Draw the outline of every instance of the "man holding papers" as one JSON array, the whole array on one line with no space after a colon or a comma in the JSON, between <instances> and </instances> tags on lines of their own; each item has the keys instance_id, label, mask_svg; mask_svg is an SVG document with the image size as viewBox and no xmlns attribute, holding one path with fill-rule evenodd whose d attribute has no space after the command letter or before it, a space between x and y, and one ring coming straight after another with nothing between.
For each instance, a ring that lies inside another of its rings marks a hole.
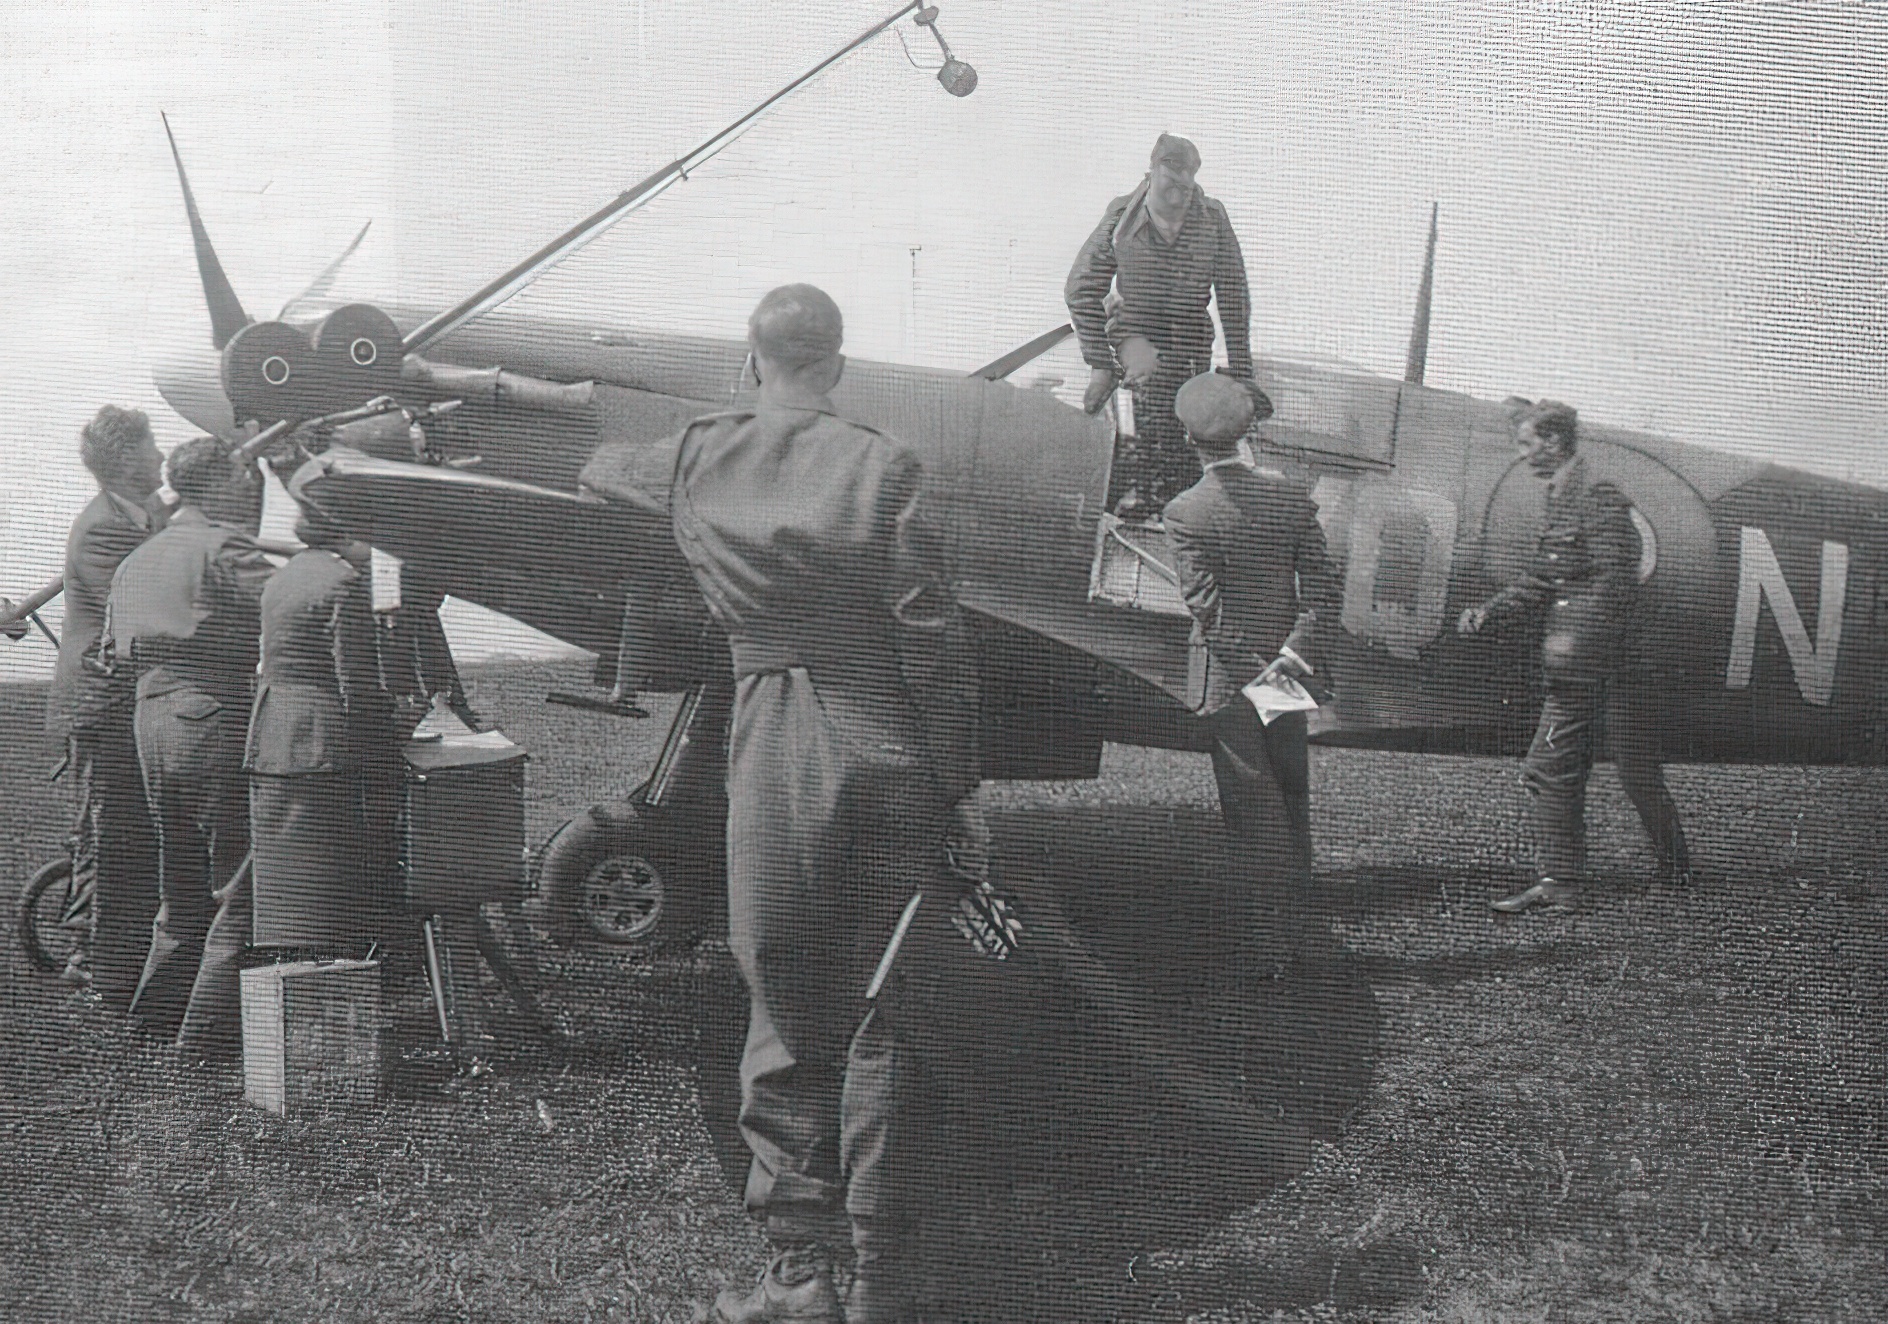
<instances>
[{"instance_id":1,"label":"man holding papers","mask_svg":"<svg viewBox=\"0 0 1888 1324\"><path fill-rule=\"evenodd\" d=\"M1316 677L1319 658L1315 642L1320 612L1335 617L1336 589L1315 507L1303 486L1258 465L1244 439L1255 415L1254 397L1243 383L1220 373L1206 373L1185 382L1176 398L1176 411L1204 465L1201 480L1168 503L1163 516L1186 602L1194 618L1194 636L1209 650L1205 712L1214 732L1213 763L1225 822L1261 883L1308 884L1311 861L1305 709L1315 705L1301 682Z\"/></svg>"}]
</instances>

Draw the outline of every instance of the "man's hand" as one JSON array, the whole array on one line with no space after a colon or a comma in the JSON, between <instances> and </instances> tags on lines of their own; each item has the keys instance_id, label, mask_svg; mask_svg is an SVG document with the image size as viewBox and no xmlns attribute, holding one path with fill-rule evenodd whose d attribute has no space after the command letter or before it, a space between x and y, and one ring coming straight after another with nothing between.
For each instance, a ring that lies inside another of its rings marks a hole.
<instances>
[{"instance_id":1,"label":"man's hand","mask_svg":"<svg viewBox=\"0 0 1888 1324\"><path fill-rule=\"evenodd\" d=\"M1151 341L1141 336L1129 336L1119 347L1117 352L1127 383L1130 387L1138 389L1146 386L1161 366L1159 353Z\"/></svg>"},{"instance_id":2,"label":"man's hand","mask_svg":"<svg viewBox=\"0 0 1888 1324\"><path fill-rule=\"evenodd\" d=\"M1301 681L1313 674L1312 668L1290 648L1283 648L1272 666L1277 673Z\"/></svg>"},{"instance_id":3,"label":"man's hand","mask_svg":"<svg viewBox=\"0 0 1888 1324\"><path fill-rule=\"evenodd\" d=\"M1270 398L1257 384L1249 370L1242 374L1225 365L1213 369L1218 373L1239 382L1252 398L1254 409L1253 424L1263 422L1272 417L1275 412L1275 408Z\"/></svg>"},{"instance_id":4,"label":"man's hand","mask_svg":"<svg viewBox=\"0 0 1888 1324\"><path fill-rule=\"evenodd\" d=\"M1457 633L1466 636L1478 634L1485 626L1487 621L1487 609L1481 606L1475 606L1464 609L1457 622Z\"/></svg>"},{"instance_id":5,"label":"man's hand","mask_svg":"<svg viewBox=\"0 0 1888 1324\"><path fill-rule=\"evenodd\" d=\"M984 880L962 891L950 913L950 919L959 934L980 954L1001 961L1016 951L1025 935L1025 929L1014 901Z\"/></svg>"},{"instance_id":6,"label":"man's hand","mask_svg":"<svg viewBox=\"0 0 1888 1324\"><path fill-rule=\"evenodd\" d=\"M1098 413L1112 396L1117 384L1117 379L1111 368L1093 368L1084 397L1084 411L1091 415Z\"/></svg>"}]
</instances>

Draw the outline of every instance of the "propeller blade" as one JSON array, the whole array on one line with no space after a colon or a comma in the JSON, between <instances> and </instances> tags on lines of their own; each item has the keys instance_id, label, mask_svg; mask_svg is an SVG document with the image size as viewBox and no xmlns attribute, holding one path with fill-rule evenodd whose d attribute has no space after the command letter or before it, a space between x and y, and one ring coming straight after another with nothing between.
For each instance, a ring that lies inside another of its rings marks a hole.
<instances>
[{"instance_id":1,"label":"propeller blade","mask_svg":"<svg viewBox=\"0 0 1888 1324\"><path fill-rule=\"evenodd\" d=\"M1430 328L1434 260L1436 252L1438 204L1432 201L1432 212L1428 234L1426 254L1407 353L1404 381L1413 384L1423 384Z\"/></svg>"},{"instance_id":2,"label":"propeller blade","mask_svg":"<svg viewBox=\"0 0 1888 1324\"><path fill-rule=\"evenodd\" d=\"M1061 343L1074 332L1071 324L1065 324L1038 336L969 374L970 377L994 381L1003 379Z\"/></svg>"},{"instance_id":3,"label":"propeller blade","mask_svg":"<svg viewBox=\"0 0 1888 1324\"><path fill-rule=\"evenodd\" d=\"M277 316L277 320L287 320L291 312L303 303L323 297L328 291L342 267L358 248L372 224L370 218L361 228L347 248L316 277L308 287L285 303Z\"/></svg>"},{"instance_id":4,"label":"propeller blade","mask_svg":"<svg viewBox=\"0 0 1888 1324\"><path fill-rule=\"evenodd\" d=\"M167 116L160 113L175 161L190 224L201 279L212 322L213 343L220 351L235 334L252 320L243 309L218 259L199 213Z\"/></svg>"}]
</instances>

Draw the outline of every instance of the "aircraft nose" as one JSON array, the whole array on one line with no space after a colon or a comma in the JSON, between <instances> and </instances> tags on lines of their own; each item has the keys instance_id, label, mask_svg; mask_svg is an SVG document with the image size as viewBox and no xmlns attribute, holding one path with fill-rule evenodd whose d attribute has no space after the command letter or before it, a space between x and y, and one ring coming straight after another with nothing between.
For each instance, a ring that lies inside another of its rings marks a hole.
<instances>
[{"instance_id":1,"label":"aircraft nose","mask_svg":"<svg viewBox=\"0 0 1888 1324\"><path fill-rule=\"evenodd\" d=\"M233 409L221 382L221 356L213 347L197 341L174 344L156 355L152 372L155 386L164 399L178 414L197 427L213 435L228 437L235 435L236 428Z\"/></svg>"}]
</instances>

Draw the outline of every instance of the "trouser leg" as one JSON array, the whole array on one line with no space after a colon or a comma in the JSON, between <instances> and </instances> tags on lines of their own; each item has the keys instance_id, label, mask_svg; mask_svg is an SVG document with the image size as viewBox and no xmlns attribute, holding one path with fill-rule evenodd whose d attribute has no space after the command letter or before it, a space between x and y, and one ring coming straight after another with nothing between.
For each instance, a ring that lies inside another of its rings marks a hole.
<instances>
[{"instance_id":1,"label":"trouser leg","mask_svg":"<svg viewBox=\"0 0 1888 1324\"><path fill-rule=\"evenodd\" d=\"M1533 797L1538 873L1561 883L1572 884L1585 870L1584 832L1585 793L1593 759L1595 731L1603 687L1594 683L1548 682L1537 728L1524 762L1523 778Z\"/></svg>"},{"instance_id":2,"label":"trouser leg","mask_svg":"<svg viewBox=\"0 0 1888 1324\"><path fill-rule=\"evenodd\" d=\"M92 986L107 1006L123 1011L130 1005L149 946L159 893L156 839L138 760L130 704L73 733L71 767L80 799L76 826L75 881L90 888L93 939Z\"/></svg>"},{"instance_id":3,"label":"trouser leg","mask_svg":"<svg viewBox=\"0 0 1888 1324\"><path fill-rule=\"evenodd\" d=\"M742 1129L754 1154L746 1201L779 1243L840 1237L847 1215L878 1256L901 1225L904 1199L896 1168L899 1085L908 1051L885 1014L864 1000L865 988L913 890L935 891L943 862L943 823L929 772L897 763L877 766L869 749L835 734L851 699L835 691L818 698L804 672L794 671L745 681L735 716L729 771L730 942L751 991L750 1029L743 1061Z\"/></svg>"},{"instance_id":4,"label":"trouser leg","mask_svg":"<svg viewBox=\"0 0 1888 1324\"><path fill-rule=\"evenodd\" d=\"M253 895L246 779L241 769L245 714L226 708L203 724L216 728L207 738L193 811L199 835L205 844L207 879L215 901L215 914L205 933L202 952L178 1040L179 1046L200 1052L222 1052L240 1043L238 961L249 943L252 929Z\"/></svg>"},{"instance_id":5,"label":"trouser leg","mask_svg":"<svg viewBox=\"0 0 1888 1324\"><path fill-rule=\"evenodd\" d=\"M1202 469L1175 411L1175 398L1180 387L1196 373L1192 362L1170 364L1165 363L1148 384L1135 393L1135 415L1137 432L1143 455L1144 472L1143 489L1155 507L1160 507L1198 480Z\"/></svg>"},{"instance_id":6,"label":"trouser leg","mask_svg":"<svg viewBox=\"0 0 1888 1324\"><path fill-rule=\"evenodd\" d=\"M201 772L198 746L206 735L201 723L184 721L174 716L164 698L139 701L135 721L136 739L146 793L159 846L159 905L153 921L149 951L129 1010L146 1028L167 1038L173 1035L182 1021L216 903L209 882L210 849L200 834L194 809L196 776Z\"/></svg>"},{"instance_id":7,"label":"trouser leg","mask_svg":"<svg viewBox=\"0 0 1888 1324\"><path fill-rule=\"evenodd\" d=\"M1659 760L1655 713L1645 703L1617 691L1608 699L1607 716L1610 741L1619 779L1651 841L1656 870L1662 874L1684 875L1690 866L1687 841Z\"/></svg>"},{"instance_id":8,"label":"trouser leg","mask_svg":"<svg viewBox=\"0 0 1888 1324\"><path fill-rule=\"evenodd\" d=\"M847 1041L862 1009L846 1021L842 977L831 951L846 940L836 896L837 864L825 842L837 818L844 771L805 671L759 676L743 682L733 725L728 776L730 945L750 990L750 1024L742 1065L741 1128L753 1155L745 1202L778 1244L836 1239L843 1219L840 1116Z\"/></svg>"},{"instance_id":9,"label":"trouser leg","mask_svg":"<svg viewBox=\"0 0 1888 1324\"><path fill-rule=\"evenodd\" d=\"M1283 714L1268 729L1250 705L1240 698L1208 718L1213 736L1212 758L1223 818L1239 866L1262 882L1303 886L1309 879L1308 761L1305 745L1305 723L1301 714Z\"/></svg>"}]
</instances>

